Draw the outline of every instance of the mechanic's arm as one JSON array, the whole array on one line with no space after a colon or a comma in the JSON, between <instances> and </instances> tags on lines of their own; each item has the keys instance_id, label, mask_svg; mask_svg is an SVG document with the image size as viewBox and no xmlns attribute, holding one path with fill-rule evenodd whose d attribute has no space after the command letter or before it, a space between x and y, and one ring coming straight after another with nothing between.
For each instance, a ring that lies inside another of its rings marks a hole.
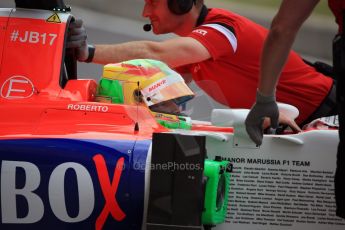
<instances>
[{"instance_id":1,"label":"mechanic's arm","mask_svg":"<svg viewBox=\"0 0 345 230\"><path fill-rule=\"evenodd\" d=\"M118 44L106 45L96 45L93 59L93 63L104 64L121 62L123 61L133 59L153 59L163 61L172 68L184 65L203 61L211 58L211 56L207 49L198 41L189 37L180 37L176 38L170 39L161 42L147 41L136 41Z\"/></svg>"},{"instance_id":2,"label":"mechanic's arm","mask_svg":"<svg viewBox=\"0 0 345 230\"><path fill-rule=\"evenodd\" d=\"M247 132L250 137L257 145L261 145L263 136L263 132L262 125L265 117L269 117L271 120L271 126L275 129L278 125L278 120L279 114L275 96L276 87L279 77L286 62L292 45L298 31L303 23L309 16L319 1L320 0L283 0L279 10L272 22L271 28L265 41L261 59L261 65L258 89L256 98L256 102L253 106L248 115L245 122Z\"/></svg>"},{"instance_id":3,"label":"mechanic's arm","mask_svg":"<svg viewBox=\"0 0 345 230\"><path fill-rule=\"evenodd\" d=\"M266 96L274 95L277 82L282 71L283 67L287 60L289 53L298 31L303 23L309 16L319 1L320 0L283 0L283 1L277 14L273 19L270 30L265 42L261 59L261 69L258 89L260 93Z\"/></svg>"},{"instance_id":4,"label":"mechanic's arm","mask_svg":"<svg viewBox=\"0 0 345 230\"><path fill-rule=\"evenodd\" d=\"M101 64L116 63L133 59L155 59L166 63L172 68L202 61L209 59L211 56L207 49L198 41L189 37L178 37L160 42L148 41L136 41L124 43L108 45L96 45L96 47L88 44L86 31L81 19L77 19L69 24L67 42L67 48L75 48L78 61L87 62L92 62Z\"/></svg>"}]
</instances>

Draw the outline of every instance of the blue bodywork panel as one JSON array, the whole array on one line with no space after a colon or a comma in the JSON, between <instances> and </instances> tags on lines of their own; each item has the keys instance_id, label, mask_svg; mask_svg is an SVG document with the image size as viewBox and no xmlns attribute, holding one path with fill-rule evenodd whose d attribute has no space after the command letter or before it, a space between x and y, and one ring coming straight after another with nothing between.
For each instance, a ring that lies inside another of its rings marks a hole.
<instances>
[{"instance_id":1,"label":"blue bodywork panel","mask_svg":"<svg viewBox=\"0 0 345 230\"><path fill-rule=\"evenodd\" d=\"M96 229L96 221L104 229L141 229L143 218L145 186L145 169L147 154L152 140L139 141L131 140L87 140L65 139L22 139L18 140L0 140L1 170L1 224L0 229ZM115 170L119 177L114 180ZM105 218L102 223L101 216ZM104 168L102 161L106 163ZM123 161L123 167L119 167Z\"/></svg>"}]
</instances>

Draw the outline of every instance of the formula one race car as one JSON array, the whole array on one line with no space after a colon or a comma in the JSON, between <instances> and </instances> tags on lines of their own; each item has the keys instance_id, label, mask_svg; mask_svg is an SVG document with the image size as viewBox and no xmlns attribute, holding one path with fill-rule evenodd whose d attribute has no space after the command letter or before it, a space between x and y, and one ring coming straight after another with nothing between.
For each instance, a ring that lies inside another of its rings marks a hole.
<instances>
[{"instance_id":1,"label":"formula one race car","mask_svg":"<svg viewBox=\"0 0 345 230\"><path fill-rule=\"evenodd\" d=\"M266 229L270 226L282 226L291 229L304 229L306 225L315 225L313 229L323 229L332 222L331 229L340 229L344 223L336 219L332 213L334 206L329 179L335 166L335 151L338 139L336 129L310 129L299 134L265 135L262 147L256 147L244 131L244 120L247 110L214 110L211 122L197 122L179 113L179 105L192 98L193 94L184 83L181 77L163 63L152 60L133 60L126 62L106 65L99 83L92 80L78 79L74 50L66 49L67 28L73 17L63 1L17 1L14 9L0 9L0 81L0 90L1 222L1 229L172 229ZM287 113L297 114L293 107L287 107ZM316 198L320 200L322 206L314 204ZM328 214L319 215L321 209Z\"/></svg>"},{"instance_id":2,"label":"formula one race car","mask_svg":"<svg viewBox=\"0 0 345 230\"><path fill-rule=\"evenodd\" d=\"M122 87L115 84L120 82L102 80L99 87L94 80L77 80L75 52L65 48L68 25L73 18L68 7L61 1L18 1L15 9L0 9L0 23L2 32L0 36L0 83L1 87L0 108L1 112L0 133L1 175L1 229L18 229L22 228L55 229L196 229L209 228L224 221L227 209L227 197L231 167L228 161L219 159L214 160L206 159L205 136L175 133L158 123L148 108L134 99L139 97L135 93L115 100L110 92L122 92ZM150 88L151 93L159 89L166 79L159 66L154 68L144 68L146 77L152 74L162 80ZM161 112L161 123L173 124L173 116L166 120ZM140 75L134 71L141 69L131 68L125 74ZM179 82L171 82L175 88L179 86ZM149 103L153 105L156 98L152 97ZM133 88L130 84L125 93ZM119 68L126 68L126 64L122 64ZM134 84L134 88L142 86ZM193 93L187 88L188 94Z\"/></svg>"}]
</instances>

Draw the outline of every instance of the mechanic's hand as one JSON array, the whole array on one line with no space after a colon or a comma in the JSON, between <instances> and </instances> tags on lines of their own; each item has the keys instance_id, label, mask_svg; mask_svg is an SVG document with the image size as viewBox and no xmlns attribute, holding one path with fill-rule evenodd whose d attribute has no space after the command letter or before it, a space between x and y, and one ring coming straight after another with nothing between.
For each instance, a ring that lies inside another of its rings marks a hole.
<instances>
[{"instance_id":1,"label":"mechanic's hand","mask_svg":"<svg viewBox=\"0 0 345 230\"><path fill-rule=\"evenodd\" d=\"M250 138L258 145L262 145L263 133L263 123L265 117L269 117L271 121L271 127L275 129L278 127L279 110L277 104L275 100L275 96L266 96L262 95L259 91L257 91L256 102L251 109L245 121L246 130Z\"/></svg>"},{"instance_id":2,"label":"mechanic's hand","mask_svg":"<svg viewBox=\"0 0 345 230\"><path fill-rule=\"evenodd\" d=\"M77 60L82 62L87 60L89 55L89 53L87 41L87 36L86 31L83 25L83 21L80 19L76 19L69 24L68 33L67 44L67 48L75 48L76 52Z\"/></svg>"}]
</instances>

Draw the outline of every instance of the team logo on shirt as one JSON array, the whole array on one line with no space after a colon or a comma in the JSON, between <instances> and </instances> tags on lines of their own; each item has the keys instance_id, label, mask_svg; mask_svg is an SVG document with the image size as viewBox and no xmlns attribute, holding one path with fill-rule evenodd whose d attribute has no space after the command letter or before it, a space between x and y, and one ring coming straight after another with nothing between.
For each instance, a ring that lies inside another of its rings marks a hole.
<instances>
[{"instance_id":1,"label":"team logo on shirt","mask_svg":"<svg viewBox=\"0 0 345 230\"><path fill-rule=\"evenodd\" d=\"M203 35L204 37L207 33L207 31L200 29L195 29L197 30L193 30L193 33L197 33Z\"/></svg>"}]
</instances>

